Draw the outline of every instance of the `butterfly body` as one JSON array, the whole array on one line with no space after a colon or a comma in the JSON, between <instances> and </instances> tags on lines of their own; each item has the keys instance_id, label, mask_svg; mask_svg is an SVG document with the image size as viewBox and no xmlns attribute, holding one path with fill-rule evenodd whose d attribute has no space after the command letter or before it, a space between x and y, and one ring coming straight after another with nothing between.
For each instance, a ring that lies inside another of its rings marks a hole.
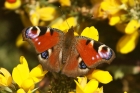
<instances>
[{"instance_id":1,"label":"butterfly body","mask_svg":"<svg viewBox=\"0 0 140 93\"><path fill-rule=\"evenodd\" d=\"M70 28L67 33L63 33L63 32L57 29L50 28L46 27L42 27L34 26L35 27L30 27L24 30L23 31L23 38L29 42L31 42L35 47L36 51L38 55L39 62L42 64L43 68L49 71L56 72L60 72L70 77L75 77L84 75L88 73L91 68L95 68L97 66L102 63L109 63L115 58L115 54L112 49L105 45L101 43L86 37L80 36L74 36L74 32L73 28Z\"/></svg>"}]
</instances>

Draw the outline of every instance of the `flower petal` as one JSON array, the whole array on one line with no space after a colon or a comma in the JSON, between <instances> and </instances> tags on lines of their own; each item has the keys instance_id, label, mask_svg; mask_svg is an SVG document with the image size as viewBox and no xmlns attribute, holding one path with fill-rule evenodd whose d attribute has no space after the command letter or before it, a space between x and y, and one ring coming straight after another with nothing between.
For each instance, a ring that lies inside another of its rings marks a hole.
<instances>
[{"instance_id":1,"label":"flower petal","mask_svg":"<svg viewBox=\"0 0 140 93\"><path fill-rule=\"evenodd\" d=\"M125 35L120 38L117 44L116 49L117 51L123 54L126 54L134 50L137 44L138 39L139 35L140 34L136 31L133 33L128 35L128 34Z\"/></svg>"},{"instance_id":2,"label":"flower petal","mask_svg":"<svg viewBox=\"0 0 140 93\"><path fill-rule=\"evenodd\" d=\"M69 28L73 26L74 28L77 24L77 17L70 17L68 18L61 23L61 24L57 26L57 29L60 29L61 31L65 31L69 29Z\"/></svg>"},{"instance_id":3,"label":"flower petal","mask_svg":"<svg viewBox=\"0 0 140 93\"><path fill-rule=\"evenodd\" d=\"M24 80L21 85L21 89L22 87L26 92L30 90L34 89L35 85L35 81L34 83L33 79L29 78L25 80Z\"/></svg>"},{"instance_id":4,"label":"flower petal","mask_svg":"<svg viewBox=\"0 0 140 93\"><path fill-rule=\"evenodd\" d=\"M97 29L93 26L89 27L91 28L87 27L82 31L81 36L85 36L95 40L98 41L99 37L99 35Z\"/></svg>"},{"instance_id":5,"label":"flower petal","mask_svg":"<svg viewBox=\"0 0 140 93\"><path fill-rule=\"evenodd\" d=\"M90 79L94 79L93 78L97 80L102 83L106 84L110 82L110 80L111 82L113 78L112 77L108 71L99 70L95 69L97 70L94 70L91 74L87 76L89 80Z\"/></svg>"},{"instance_id":6,"label":"flower petal","mask_svg":"<svg viewBox=\"0 0 140 93\"><path fill-rule=\"evenodd\" d=\"M16 42L16 46L19 47L25 45L23 46L28 46L28 43L23 41L23 39L22 34L18 34L20 35L18 36Z\"/></svg>"},{"instance_id":7,"label":"flower petal","mask_svg":"<svg viewBox=\"0 0 140 93\"><path fill-rule=\"evenodd\" d=\"M100 7L102 8L102 12L103 11L109 12L108 13L113 15L114 14L118 12L119 10L120 12L119 4L120 4L118 0L105 0L101 3Z\"/></svg>"},{"instance_id":8,"label":"flower petal","mask_svg":"<svg viewBox=\"0 0 140 93\"><path fill-rule=\"evenodd\" d=\"M103 93L103 87L99 87L101 88L96 88L98 89L93 92L94 93Z\"/></svg>"},{"instance_id":9,"label":"flower petal","mask_svg":"<svg viewBox=\"0 0 140 93\"><path fill-rule=\"evenodd\" d=\"M28 64L26 60L22 55L20 58L20 60L21 64L19 64L13 69L12 74L13 80L21 87L22 82L28 78L29 76L29 71Z\"/></svg>"},{"instance_id":10,"label":"flower petal","mask_svg":"<svg viewBox=\"0 0 140 93\"><path fill-rule=\"evenodd\" d=\"M98 88L98 84L99 84L97 80L93 79L91 79L87 84L84 89L84 92L87 93L92 93Z\"/></svg>"},{"instance_id":11,"label":"flower petal","mask_svg":"<svg viewBox=\"0 0 140 93\"><path fill-rule=\"evenodd\" d=\"M21 88L17 90L17 93L27 93L22 89Z\"/></svg>"},{"instance_id":12,"label":"flower petal","mask_svg":"<svg viewBox=\"0 0 140 93\"><path fill-rule=\"evenodd\" d=\"M125 33L127 34L131 34L135 32L133 31L136 31L140 26L139 22L137 21L139 20L131 20L127 25L125 29Z\"/></svg>"},{"instance_id":13,"label":"flower petal","mask_svg":"<svg viewBox=\"0 0 140 93\"><path fill-rule=\"evenodd\" d=\"M78 79L78 81L82 88L84 88L86 86L87 82L87 77L77 77Z\"/></svg>"},{"instance_id":14,"label":"flower petal","mask_svg":"<svg viewBox=\"0 0 140 93\"><path fill-rule=\"evenodd\" d=\"M64 21L63 18L57 18L51 25L52 28L58 28L59 30L59 27L63 22Z\"/></svg>"},{"instance_id":15,"label":"flower petal","mask_svg":"<svg viewBox=\"0 0 140 93\"><path fill-rule=\"evenodd\" d=\"M37 14L39 14L41 20L45 21L49 21L54 19L56 12L56 11L55 7L44 7L39 9L38 8ZM46 13L46 11L47 11L47 12Z\"/></svg>"},{"instance_id":16,"label":"flower petal","mask_svg":"<svg viewBox=\"0 0 140 93\"><path fill-rule=\"evenodd\" d=\"M33 26L37 26L39 22L40 18L39 13L35 12L34 12L30 14L30 20Z\"/></svg>"},{"instance_id":17,"label":"flower petal","mask_svg":"<svg viewBox=\"0 0 140 93\"><path fill-rule=\"evenodd\" d=\"M43 71L43 69L41 65L39 65L37 66L31 70L30 75L31 79L32 77L35 83L36 83L42 80L42 79L47 72L48 71Z\"/></svg>"},{"instance_id":18,"label":"flower petal","mask_svg":"<svg viewBox=\"0 0 140 93\"><path fill-rule=\"evenodd\" d=\"M119 15L114 15L110 17L109 19L109 23L112 27L113 26L120 22L120 18Z\"/></svg>"},{"instance_id":19,"label":"flower petal","mask_svg":"<svg viewBox=\"0 0 140 93\"><path fill-rule=\"evenodd\" d=\"M76 84L76 93L85 93L81 85L75 80L74 80Z\"/></svg>"},{"instance_id":20,"label":"flower petal","mask_svg":"<svg viewBox=\"0 0 140 93\"><path fill-rule=\"evenodd\" d=\"M2 75L0 73L0 86L8 86L7 83L7 82L6 78Z\"/></svg>"},{"instance_id":21,"label":"flower petal","mask_svg":"<svg viewBox=\"0 0 140 93\"><path fill-rule=\"evenodd\" d=\"M11 3L7 1L9 0L6 0L5 5L6 8L8 9L12 9L13 10L19 8L21 5L21 0L14 0L17 2Z\"/></svg>"},{"instance_id":22,"label":"flower petal","mask_svg":"<svg viewBox=\"0 0 140 93\"><path fill-rule=\"evenodd\" d=\"M10 73L4 68L0 68L0 87L1 85L5 86L9 86L12 82L12 78Z\"/></svg>"},{"instance_id":23,"label":"flower petal","mask_svg":"<svg viewBox=\"0 0 140 93\"><path fill-rule=\"evenodd\" d=\"M62 7L63 6L71 6L71 1L69 0L59 0L59 1Z\"/></svg>"}]
</instances>

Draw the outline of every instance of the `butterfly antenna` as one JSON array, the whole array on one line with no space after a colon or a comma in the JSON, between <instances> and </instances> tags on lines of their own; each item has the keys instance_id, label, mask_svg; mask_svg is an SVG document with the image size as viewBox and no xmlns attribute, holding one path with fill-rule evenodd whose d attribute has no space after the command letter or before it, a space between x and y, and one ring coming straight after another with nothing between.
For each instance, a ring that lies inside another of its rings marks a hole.
<instances>
[{"instance_id":1,"label":"butterfly antenna","mask_svg":"<svg viewBox=\"0 0 140 93\"><path fill-rule=\"evenodd\" d=\"M69 26L67 19L66 21L66 17L65 20L69 28L70 28L70 24ZM60 9L62 14L63 14L65 13L61 10L63 9ZM61 6L58 7L61 8Z\"/></svg>"}]
</instances>

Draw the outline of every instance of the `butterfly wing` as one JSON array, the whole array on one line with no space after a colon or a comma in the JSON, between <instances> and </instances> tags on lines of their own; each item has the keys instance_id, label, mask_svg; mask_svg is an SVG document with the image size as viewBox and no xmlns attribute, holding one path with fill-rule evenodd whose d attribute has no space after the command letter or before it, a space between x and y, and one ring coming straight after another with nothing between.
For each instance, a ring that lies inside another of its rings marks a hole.
<instances>
[{"instance_id":1,"label":"butterfly wing","mask_svg":"<svg viewBox=\"0 0 140 93\"><path fill-rule=\"evenodd\" d=\"M32 43L34 46L38 55L38 58L40 62L44 68L45 69L51 71L59 72L60 71L61 59L61 54L62 56L61 52L63 37L64 33L60 31L57 29L49 28L45 27L41 27L35 26L34 27L30 27L24 30L23 31L23 36L24 40L25 40Z\"/></svg>"},{"instance_id":2,"label":"butterfly wing","mask_svg":"<svg viewBox=\"0 0 140 93\"><path fill-rule=\"evenodd\" d=\"M80 56L83 60L85 64L88 68L93 68L102 63L108 63L108 64L112 62L112 61L115 57L115 54L113 50L109 47L102 43L91 39L86 37L80 36L78 38L77 36L77 41L76 48L78 52L80 55Z\"/></svg>"},{"instance_id":3,"label":"butterfly wing","mask_svg":"<svg viewBox=\"0 0 140 93\"><path fill-rule=\"evenodd\" d=\"M102 63L109 63L115 58L115 54L113 50L104 44L91 39L86 37L81 36L77 36L76 38L75 36L75 41L74 41L75 43L71 49L71 54L70 52L69 58L62 71L62 73L68 75L66 76L74 77L84 75L88 73L91 68L95 68L97 66Z\"/></svg>"}]
</instances>

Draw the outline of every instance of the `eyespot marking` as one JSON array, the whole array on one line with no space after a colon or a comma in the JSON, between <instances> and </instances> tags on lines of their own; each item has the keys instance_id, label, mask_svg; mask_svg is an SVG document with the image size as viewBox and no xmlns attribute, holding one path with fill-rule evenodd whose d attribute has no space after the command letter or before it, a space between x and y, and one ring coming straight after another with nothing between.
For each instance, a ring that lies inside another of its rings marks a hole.
<instances>
[{"instance_id":1,"label":"eyespot marking","mask_svg":"<svg viewBox=\"0 0 140 93\"><path fill-rule=\"evenodd\" d=\"M44 59L48 59L49 56L48 51L45 51L41 53L41 57Z\"/></svg>"},{"instance_id":2,"label":"eyespot marking","mask_svg":"<svg viewBox=\"0 0 140 93\"><path fill-rule=\"evenodd\" d=\"M40 52L40 57L43 59L48 59L50 56L52 52L52 49L48 49L48 50L41 53Z\"/></svg>"},{"instance_id":3,"label":"eyespot marking","mask_svg":"<svg viewBox=\"0 0 140 93\"><path fill-rule=\"evenodd\" d=\"M36 26L32 26L34 27L27 28L25 34L26 38L33 39L39 36L40 32L40 29Z\"/></svg>"},{"instance_id":4,"label":"eyespot marking","mask_svg":"<svg viewBox=\"0 0 140 93\"><path fill-rule=\"evenodd\" d=\"M112 55L112 50L108 47L105 45L101 45L98 50L99 55L104 59L108 60L112 57L113 53Z\"/></svg>"},{"instance_id":5,"label":"eyespot marking","mask_svg":"<svg viewBox=\"0 0 140 93\"><path fill-rule=\"evenodd\" d=\"M86 69L87 67L85 63L84 62L81 57L78 58L79 68L82 69Z\"/></svg>"}]
</instances>

